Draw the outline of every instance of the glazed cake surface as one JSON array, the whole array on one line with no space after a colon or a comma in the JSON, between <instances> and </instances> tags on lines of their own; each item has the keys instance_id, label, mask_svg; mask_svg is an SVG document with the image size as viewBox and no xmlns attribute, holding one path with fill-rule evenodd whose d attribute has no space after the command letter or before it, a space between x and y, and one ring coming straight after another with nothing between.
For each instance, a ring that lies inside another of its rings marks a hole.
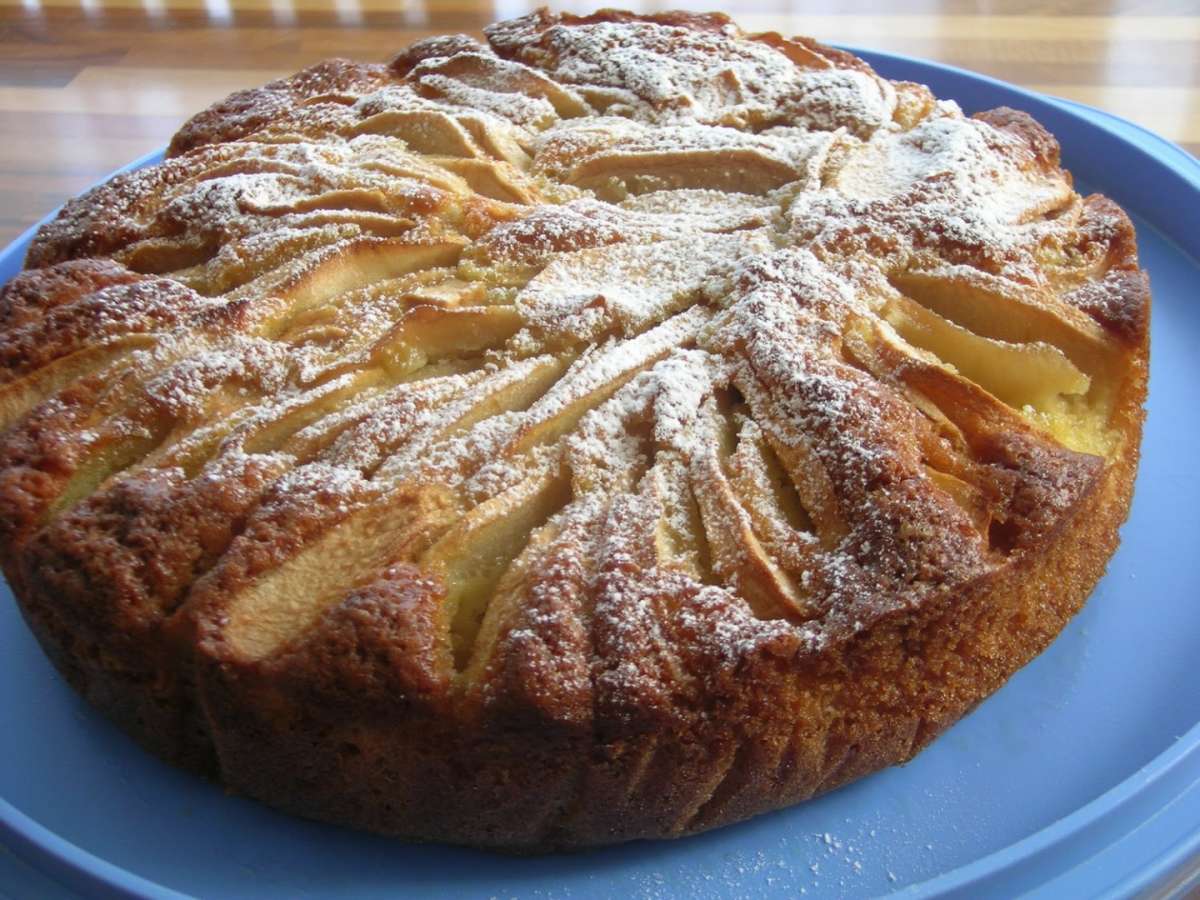
<instances>
[{"instance_id":1,"label":"glazed cake surface","mask_svg":"<svg viewBox=\"0 0 1200 900\"><path fill-rule=\"evenodd\" d=\"M886 81L858 58L807 39L744 33L721 14L538 13L488 27L485 42L461 35L420 40L385 65L334 60L220 102L182 127L162 164L117 177L71 203L34 238L25 269L0 294L0 561L31 629L70 683L153 752L290 812L401 837L521 850L542 850L693 833L790 804L910 758L1050 643L1100 579L1130 505L1147 385L1149 291L1128 217L1107 198L1076 194L1053 137L1025 113L1004 108L968 115L919 85Z\"/></svg>"}]
</instances>

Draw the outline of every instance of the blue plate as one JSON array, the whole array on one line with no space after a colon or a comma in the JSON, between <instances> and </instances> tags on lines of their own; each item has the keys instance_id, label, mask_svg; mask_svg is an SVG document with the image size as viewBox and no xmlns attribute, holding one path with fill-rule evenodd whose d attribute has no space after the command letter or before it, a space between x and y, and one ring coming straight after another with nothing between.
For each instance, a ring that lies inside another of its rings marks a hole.
<instances>
[{"instance_id":1,"label":"blue plate","mask_svg":"<svg viewBox=\"0 0 1200 900\"><path fill-rule=\"evenodd\" d=\"M1121 547L1087 607L1044 655L915 760L799 807L687 840L630 845L574 855L514 859L454 848L410 846L284 816L156 762L91 710L64 685L41 654L0 585L0 778L0 884L20 896L211 897L215 898L590 897L872 896L898 889L910 896L1125 895L1182 879L1200 856L1200 695L1194 670L1200 624L1200 483L1193 458L1200 441L1200 302L1200 163L1163 139L1097 111L1027 93L970 73L894 56L862 53L888 77L922 81L970 111L1004 104L1029 110L1061 139L1066 163L1084 189L1103 190L1135 215L1143 263L1154 287L1152 389L1140 477ZM19 270L28 234L0 256L0 282Z\"/></svg>"}]
</instances>

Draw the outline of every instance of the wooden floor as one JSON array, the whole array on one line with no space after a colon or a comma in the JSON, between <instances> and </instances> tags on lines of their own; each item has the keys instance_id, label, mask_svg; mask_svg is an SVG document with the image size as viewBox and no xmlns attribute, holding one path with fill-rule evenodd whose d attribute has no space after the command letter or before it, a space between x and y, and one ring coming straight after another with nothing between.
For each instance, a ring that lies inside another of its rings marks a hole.
<instances>
[{"instance_id":1,"label":"wooden floor","mask_svg":"<svg viewBox=\"0 0 1200 900\"><path fill-rule=\"evenodd\" d=\"M476 31L489 21L520 14L537 5L514 0L329 0L0 0L0 245L111 170L164 143L187 116L236 89L260 83L331 55L383 60L410 41L435 32ZM1200 154L1200 0L1107 0L988 2L909 0L889 4L886 16L872 12L886 5L880 0L752 0L728 5L743 27L811 34L823 40L910 54L962 66L1041 91L1085 102L1134 120ZM640 9L713 8L714 3L648 2L628 4Z\"/></svg>"}]
</instances>

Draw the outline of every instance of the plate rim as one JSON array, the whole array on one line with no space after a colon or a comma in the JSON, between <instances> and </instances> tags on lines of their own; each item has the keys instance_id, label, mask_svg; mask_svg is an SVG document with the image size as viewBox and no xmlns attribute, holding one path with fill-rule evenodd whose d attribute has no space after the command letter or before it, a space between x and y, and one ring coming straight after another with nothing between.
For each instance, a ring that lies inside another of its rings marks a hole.
<instances>
[{"instance_id":1,"label":"plate rim","mask_svg":"<svg viewBox=\"0 0 1200 900\"><path fill-rule=\"evenodd\" d=\"M1158 755L1088 802L1054 822L1010 844L932 878L900 888L896 894L911 897L940 897L997 888L1020 866L1039 865L1042 877L1027 888L1034 891L1057 879L1073 879L1076 888L1089 884L1087 863L1129 837L1148 820L1143 817L1113 825L1113 819L1127 807L1153 805L1165 799L1161 812L1194 794L1200 801L1200 725L1199 721ZM1182 179L1200 194L1200 160L1166 138L1116 115L1076 101L1035 92L993 77L936 61L852 45L836 44L881 68L896 65L978 83L1018 99L1040 122L1048 112L1052 118L1065 115L1138 153L1143 163ZM188 896L110 862L60 836L0 796L0 842L47 877L73 889L93 890L100 888L132 900L164 900ZM1200 822L1178 822L1188 829L1181 839L1162 847L1147 860L1144 852L1120 873L1115 885L1109 878L1104 894L1118 897L1148 889L1177 872L1181 864L1200 855ZM26 251L38 229L58 215L58 207L0 249L0 256ZM1069 842L1087 842L1101 836L1107 841L1067 860L1058 856L1047 867L1045 858ZM96 186L119 174L154 164L165 156L165 147L146 153L98 180ZM1200 234L1185 244L1182 236L1160 228L1160 233L1191 258L1200 258ZM1156 147L1155 151L1139 144L1128 132Z\"/></svg>"}]
</instances>

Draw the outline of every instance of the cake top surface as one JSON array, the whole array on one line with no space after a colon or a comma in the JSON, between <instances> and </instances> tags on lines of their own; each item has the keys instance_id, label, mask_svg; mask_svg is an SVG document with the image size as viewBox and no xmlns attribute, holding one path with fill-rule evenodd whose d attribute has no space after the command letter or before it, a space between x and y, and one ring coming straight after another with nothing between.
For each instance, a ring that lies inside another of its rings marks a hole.
<instances>
[{"instance_id":1,"label":"cake top surface","mask_svg":"<svg viewBox=\"0 0 1200 900\"><path fill-rule=\"evenodd\" d=\"M240 658L257 660L300 652L334 617L407 579L431 579L440 598L429 649L457 672L480 673L516 655L540 684L586 679L562 648L583 642L613 690L644 691L665 630L730 666L754 652L804 655L988 574L1046 538L1122 440L1109 421L1114 371L1146 294L1127 220L1108 201L1076 195L1052 137L1026 115L1005 109L969 117L920 86L884 80L858 59L804 39L744 34L722 16L539 13L489 27L485 44L463 35L420 41L385 66L332 61L219 104L184 126L164 164L119 177L71 203L34 241L28 266L0 301L0 390L5 391L4 467L56 473L51 500L6 483L7 540L56 517L85 516L138 492L170 494L166 521L215 484L247 491L244 526L169 601L200 616L219 609L220 639Z\"/></svg>"}]
</instances>

